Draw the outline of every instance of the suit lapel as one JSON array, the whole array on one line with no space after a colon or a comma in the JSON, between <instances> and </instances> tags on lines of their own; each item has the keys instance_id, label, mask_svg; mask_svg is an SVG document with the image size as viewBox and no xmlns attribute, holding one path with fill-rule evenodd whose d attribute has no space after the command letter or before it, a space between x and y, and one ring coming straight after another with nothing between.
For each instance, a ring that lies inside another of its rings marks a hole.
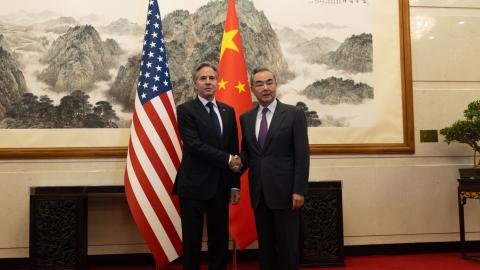
<instances>
[{"instance_id":1,"label":"suit lapel","mask_svg":"<svg viewBox=\"0 0 480 270\"><path fill-rule=\"evenodd\" d=\"M247 131L250 131L246 135L250 137L250 140L247 140L252 142L253 148L255 148L258 153L262 152L259 144L255 133L256 121L258 110L258 104L257 107L250 111L247 116Z\"/></svg>"},{"instance_id":2,"label":"suit lapel","mask_svg":"<svg viewBox=\"0 0 480 270\"><path fill-rule=\"evenodd\" d=\"M265 143L263 150L264 151L267 149L274 136L277 132L276 131L280 128L283 117L284 116L282 116L285 110L285 108L281 102L277 100L277 104L271 121L269 126Z\"/></svg>"},{"instance_id":3,"label":"suit lapel","mask_svg":"<svg viewBox=\"0 0 480 270\"><path fill-rule=\"evenodd\" d=\"M218 137L218 136L215 131L215 127L210 117L210 116L205 107L202 103L197 97L195 100L195 108L198 113L199 118L202 120L207 127L212 136L212 138Z\"/></svg>"},{"instance_id":4,"label":"suit lapel","mask_svg":"<svg viewBox=\"0 0 480 270\"><path fill-rule=\"evenodd\" d=\"M194 101L195 105L195 108L198 113L198 117L199 115L200 117L206 125L212 127L213 129L213 124L207 111L205 107L202 103L197 97Z\"/></svg>"},{"instance_id":5,"label":"suit lapel","mask_svg":"<svg viewBox=\"0 0 480 270\"><path fill-rule=\"evenodd\" d=\"M222 125L223 129L222 136L222 140L225 140L223 139L228 138L228 134L226 134L229 130L225 127L228 127L228 120L229 120L226 108L223 104L217 101L218 110L219 110L221 117Z\"/></svg>"}]
</instances>

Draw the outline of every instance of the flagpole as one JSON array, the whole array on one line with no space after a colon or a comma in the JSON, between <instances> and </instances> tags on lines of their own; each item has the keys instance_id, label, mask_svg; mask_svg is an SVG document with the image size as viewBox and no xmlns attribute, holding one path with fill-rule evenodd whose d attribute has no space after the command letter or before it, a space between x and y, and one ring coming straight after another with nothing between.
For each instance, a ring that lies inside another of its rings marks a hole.
<instances>
[{"instance_id":1,"label":"flagpole","mask_svg":"<svg viewBox=\"0 0 480 270\"><path fill-rule=\"evenodd\" d=\"M236 243L234 239L232 239L232 261L233 259L232 264L232 270L237 270L237 247Z\"/></svg>"}]
</instances>

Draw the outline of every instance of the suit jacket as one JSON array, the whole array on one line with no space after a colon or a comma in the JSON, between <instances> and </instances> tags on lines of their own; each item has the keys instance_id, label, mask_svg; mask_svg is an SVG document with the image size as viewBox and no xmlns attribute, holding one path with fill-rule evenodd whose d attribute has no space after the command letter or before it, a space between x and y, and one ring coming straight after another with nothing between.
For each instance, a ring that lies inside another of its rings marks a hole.
<instances>
[{"instance_id":1,"label":"suit jacket","mask_svg":"<svg viewBox=\"0 0 480 270\"><path fill-rule=\"evenodd\" d=\"M206 200L213 197L220 181L222 181L224 186L229 189L233 187L240 188L239 179L239 175L232 172L228 167L229 155L238 153L238 134L235 113L232 107L217 101L217 105L220 113L223 127L223 131L221 139L216 133L214 125L206 109L199 99L198 98L184 103L177 107L177 115L179 132L183 142L183 154L181 163L178 171L173 189L173 193L185 198L193 199Z\"/></svg>"},{"instance_id":2,"label":"suit jacket","mask_svg":"<svg viewBox=\"0 0 480 270\"><path fill-rule=\"evenodd\" d=\"M264 148L260 149L255 132L255 128L258 106L250 111L245 113L240 117L242 133L242 160L244 163L244 170L249 168L249 183L252 207L255 208L258 206L261 193L263 189L265 204L272 209L291 209L292 205L292 194L295 193L305 195L308 179L309 171L309 148L306 118L304 112L299 108L289 105L284 104L278 101L268 131Z\"/></svg>"}]
</instances>

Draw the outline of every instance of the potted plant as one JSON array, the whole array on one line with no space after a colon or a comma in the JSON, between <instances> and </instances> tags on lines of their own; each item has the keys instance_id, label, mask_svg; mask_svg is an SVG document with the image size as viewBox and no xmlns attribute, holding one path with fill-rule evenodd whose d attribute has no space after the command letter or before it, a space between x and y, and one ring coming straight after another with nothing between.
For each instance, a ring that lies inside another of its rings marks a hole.
<instances>
[{"instance_id":1,"label":"potted plant","mask_svg":"<svg viewBox=\"0 0 480 270\"><path fill-rule=\"evenodd\" d=\"M460 169L460 177L473 177L480 176L480 165L477 160L477 156L480 151L480 100L478 100L470 103L464 113L465 120L459 120L454 123L450 126L444 128L440 130L440 134L445 137L445 141L449 144L452 142L464 143L470 146L473 151L473 169Z\"/></svg>"}]
</instances>

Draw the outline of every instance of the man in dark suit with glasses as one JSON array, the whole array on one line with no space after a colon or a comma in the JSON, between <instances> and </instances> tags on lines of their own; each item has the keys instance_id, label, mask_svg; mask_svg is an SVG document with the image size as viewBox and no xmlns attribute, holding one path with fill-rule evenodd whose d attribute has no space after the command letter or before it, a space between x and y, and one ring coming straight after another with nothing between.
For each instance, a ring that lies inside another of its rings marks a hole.
<instances>
[{"instance_id":1,"label":"man in dark suit with glasses","mask_svg":"<svg viewBox=\"0 0 480 270\"><path fill-rule=\"evenodd\" d=\"M258 106L247 112L240 117L242 133L242 146L241 156L244 167L243 171L249 168L249 182L251 201L254 212L258 237L260 265L261 270L299 270L299 242L300 210L303 205L309 174L309 148L306 117L303 111L296 107L282 103L276 99L277 89L277 83L274 74L266 68L253 70L251 82L252 90L258 101Z\"/></svg>"}]
</instances>

